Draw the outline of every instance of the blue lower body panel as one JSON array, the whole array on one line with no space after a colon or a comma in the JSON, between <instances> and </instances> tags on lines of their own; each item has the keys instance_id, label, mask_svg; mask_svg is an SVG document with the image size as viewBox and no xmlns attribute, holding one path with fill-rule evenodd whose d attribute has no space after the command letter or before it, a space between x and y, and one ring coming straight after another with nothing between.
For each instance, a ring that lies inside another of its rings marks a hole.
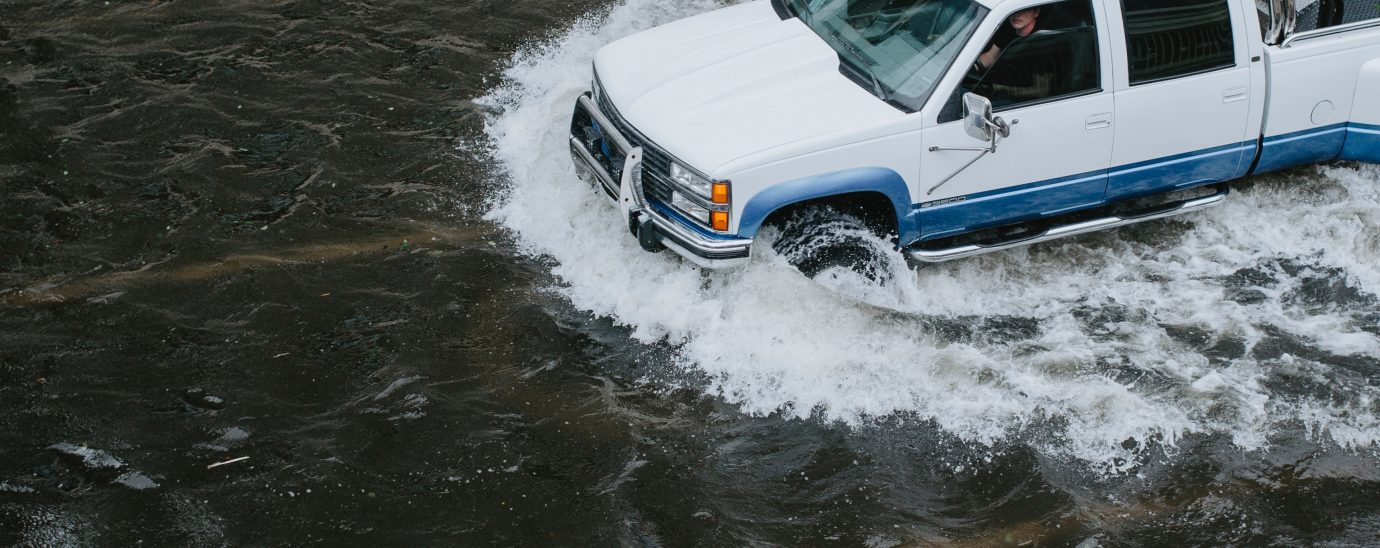
<instances>
[{"instance_id":1,"label":"blue lower body panel","mask_svg":"<svg viewBox=\"0 0 1380 548\"><path fill-rule=\"evenodd\" d=\"M1105 200L1109 202L1149 195L1176 189L1229 180L1239 176L1242 162L1249 162L1257 143L1252 141L1222 146L1128 165L1115 168L1110 172Z\"/></svg>"},{"instance_id":2,"label":"blue lower body panel","mask_svg":"<svg viewBox=\"0 0 1380 548\"><path fill-rule=\"evenodd\" d=\"M1380 126L1365 124L1351 123L1348 128L1346 139L1340 157L1341 159L1376 163L1380 163Z\"/></svg>"},{"instance_id":3,"label":"blue lower body panel","mask_svg":"<svg viewBox=\"0 0 1380 548\"><path fill-rule=\"evenodd\" d=\"M1105 172L1093 172L972 195L934 207L921 207L918 212L922 229L921 241L961 234L994 226L1019 222L1095 207L1120 200L1233 179L1243 173L1242 165L1250 162L1256 143L1252 141L1233 144L1117 167Z\"/></svg>"},{"instance_id":4,"label":"blue lower body panel","mask_svg":"<svg viewBox=\"0 0 1380 548\"><path fill-rule=\"evenodd\" d=\"M1102 201L1107 182L1106 171L1099 171L1047 181L966 196L959 200L932 207L921 206L918 213L922 230L921 239L932 239L981 229L1099 205Z\"/></svg>"},{"instance_id":5,"label":"blue lower body panel","mask_svg":"<svg viewBox=\"0 0 1380 548\"><path fill-rule=\"evenodd\" d=\"M1342 152L1348 133L1348 124L1336 124L1328 126L1264 138L1260 158L1254 173L1264 173L1301 165L1337 159Z\"/></svg>"}]
</instances>

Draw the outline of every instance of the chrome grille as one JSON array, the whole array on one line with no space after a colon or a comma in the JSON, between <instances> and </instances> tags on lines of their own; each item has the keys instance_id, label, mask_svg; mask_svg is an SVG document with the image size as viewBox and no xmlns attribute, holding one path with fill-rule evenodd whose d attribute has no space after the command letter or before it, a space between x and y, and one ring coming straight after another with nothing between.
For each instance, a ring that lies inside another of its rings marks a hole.
<instances>
[{"instance_id":1,"label":"chrome grille","mask_svg":"<svg viewBox=\"0 0 1380 548\"><path fill-rule=\"evenodd\" d=\"M669 179L670 163L670 156L644 136L625 120L609 100L596 77L594 84L595 88L594 93L597 106L617 128L633 147L643 147L643 178L644 192L647 198L669 204L671 200L672 185Z\"/></svg>"}]
</instances>

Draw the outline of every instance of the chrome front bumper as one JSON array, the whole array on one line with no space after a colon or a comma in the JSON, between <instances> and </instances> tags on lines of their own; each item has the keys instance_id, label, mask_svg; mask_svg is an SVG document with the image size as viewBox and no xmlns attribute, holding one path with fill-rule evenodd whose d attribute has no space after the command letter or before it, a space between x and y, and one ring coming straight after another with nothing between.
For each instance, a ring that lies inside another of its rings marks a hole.
<instances>
[{"instance_id":1,"label":"chrome front bumper","mask_svg":"<svg viewBox=\"0 0 1380 548\"><path fill-rule=\"evenodd\" d=\"M732 268L746 263L749 257L752 243L752 239L712 237L674 218L666 206L648 201L641 185L642 149L632 145L594 104L587 93L578 98L575 106L577 113L584 112L597 124L604 143L619 150L624 158L620 175L617 179L594 154L579 135L572 135L568 142L577 172L581 178L599 189L620 211L631 232L645 250L656 251L664 246L702 267L712 269Z\"/></svg>"}]
</instances>

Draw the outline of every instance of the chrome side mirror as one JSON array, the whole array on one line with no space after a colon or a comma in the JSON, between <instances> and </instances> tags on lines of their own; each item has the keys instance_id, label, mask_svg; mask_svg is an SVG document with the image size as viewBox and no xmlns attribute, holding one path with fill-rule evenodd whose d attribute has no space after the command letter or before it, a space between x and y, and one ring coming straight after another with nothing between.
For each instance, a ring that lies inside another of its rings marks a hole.
<instances>
[{"instance_id":1,"label":"chrome side mirror","mask_svg":"<svg viewBox=\"0 0 1380 548\"><path fill-rule=\"evenodd\" d=\"M928 149L932 152L941 151L964 151L981 153L951 175L928 189L926 195L930 195L986 155L997 152L997 146L1000 140L1010 136L1010 125L1000 117L994 117L990 99L970 92L963 95L964 119L965 132L972 137L986 142L987 146L982 148L966 147L947 147L933 146Z\"/></svg>"},{"instance_id":2,"label":"chrome side mirror","mask_svg":"<svg viewBox=\"0 0 1380 548\"><path fill-rule=\"evenodd\" d=\"M988 120L992 118L992 106L990 100L982 96L970 92L963 95L964 125L967 134L976 139L983 141L990 141L993 136L991 128L988 124Z\"/></svg>"},{"instance_id":3,"label":"chrome side mirror","mask_svg":"<svg viewBox=\"0 0 1380 548\"><path fill-rule=\"evenodd\" d=\"M1002 118L993 116L993 108L988 98L970 92L963 95L963 104L965 113L964 120L964 125L966 133L976 139L989 142L994 152L998 139L1009 137L1011 128Z\"/></svg>"}]
</instances>

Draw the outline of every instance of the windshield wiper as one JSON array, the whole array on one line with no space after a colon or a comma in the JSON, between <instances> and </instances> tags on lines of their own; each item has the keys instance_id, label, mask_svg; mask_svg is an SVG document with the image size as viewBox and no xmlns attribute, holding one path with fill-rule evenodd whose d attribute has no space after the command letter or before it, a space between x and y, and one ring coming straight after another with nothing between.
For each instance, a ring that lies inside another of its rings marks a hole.
<instances>
[{"instance_id":1,"label":"windshield wiper","mask_svg":"<svg viewBox=\"0 0 1380 548\"><path fill-rule=\"evenodd\" d=\"M872 63L868 62L865 56L846 40L835 30L829 28L829 32L840 46L854 57L858 62L857 67L869 77L873 87L874 94L881 100L885 102L890 102L890 99L880 81L876 76L872 69Z\"/></svg>"}]
</instances>

